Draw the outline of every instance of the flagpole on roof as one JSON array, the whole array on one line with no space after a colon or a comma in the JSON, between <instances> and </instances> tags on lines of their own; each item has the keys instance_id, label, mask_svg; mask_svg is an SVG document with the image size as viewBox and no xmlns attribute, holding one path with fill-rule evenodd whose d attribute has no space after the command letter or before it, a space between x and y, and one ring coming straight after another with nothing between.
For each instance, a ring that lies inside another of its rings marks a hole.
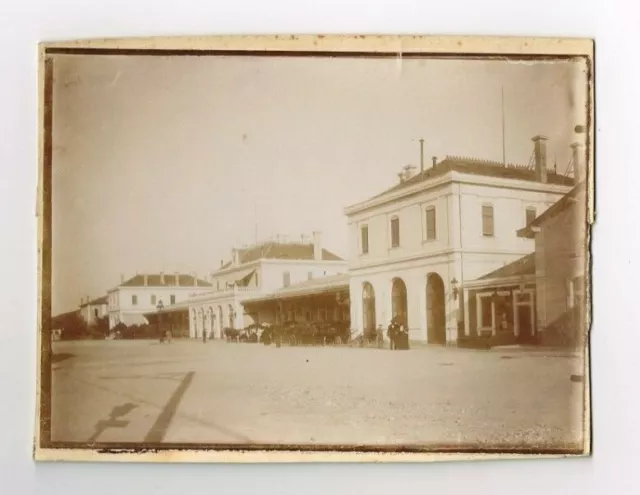
<instances>
[{"instance_id":1,"label":"flagpole on roof","mask_svg":"<svg viewBox=\"0 0 640 495\"><path fill-rule=\"evenodd\" d=\"M506 159L505 124L505 118L504 95L504 85L501 88L501 113L502 135L502 161L504 166L506 166Z\"/></svg>"}]
</instances>

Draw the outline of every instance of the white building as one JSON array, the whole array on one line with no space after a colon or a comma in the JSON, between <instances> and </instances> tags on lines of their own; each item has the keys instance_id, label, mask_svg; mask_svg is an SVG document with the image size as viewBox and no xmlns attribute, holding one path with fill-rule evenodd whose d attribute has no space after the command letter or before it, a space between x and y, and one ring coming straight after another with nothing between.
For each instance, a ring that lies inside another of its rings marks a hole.
<instances>
[{"instance_id":1,"label":"white building","mask_svg":"<svg viewBox=\"0 0 640 495\"><path fill-rule=\"evenodd\" d=\"M192 275L182 274L139 274L125 281L107 292L107 303L109 319L109 328L115 327L119 322L127 325L148 323L144 314L155 311L161 301L164 307L187 300L189 296L198 294L210 288L211 284Z\"/></svg>"},{"instance_id":2,"label":"white building","mask_svg":"<svg viewBox=\"0 0 640 495\"><path fill-rule=\"evenodd\" d=\"M98 319L107 315L107 296L102 296L102 297L91 300L87 297L81 299L80 314L87 325L92 325L96 323Z\"/></svg>"},{"instance_id":3,"label":"white building","mask_svg":"<svg viewBox=\"0 0 640 495\"><path fill-rule=\"evenodd\" d=\"M468 318L464 318L464 284L534 251L534 241L517 236L517 232L571 189L574 180L547 169L546 158L546 138L537 135L534 140L534 163L530 166L517 166L469 158L448 157L415 175L401 174L400 182L381 194L345 209L348 219L351 316L352 326L361 331L372 330L378 324L388 325L393 316L405 320L412 339L444 344L457 342L458 332L468 332Z\"/></svg>"},{"instance_id":4,"label":"white building","mask_svg":"<svg viewBox=\"0 0 640 495\"><path fill-rule=\"evenodd\" d=\"M232 250L232 260L221 264L220 269L210 275L212 290L189 300L168 311L179 311L189 309L189 333L191 337L200 338L203 331L213 338L220 338L224 328L243 328L257 320L257 315L246 313L242 303L249 299L261 297L278 289L317 278L339 274L347 272L347 264L345 260L322 247L322 237L320 232L314 232L312 242L296 242L268 241L244 248Z\"/></svg>"}]
</instances>

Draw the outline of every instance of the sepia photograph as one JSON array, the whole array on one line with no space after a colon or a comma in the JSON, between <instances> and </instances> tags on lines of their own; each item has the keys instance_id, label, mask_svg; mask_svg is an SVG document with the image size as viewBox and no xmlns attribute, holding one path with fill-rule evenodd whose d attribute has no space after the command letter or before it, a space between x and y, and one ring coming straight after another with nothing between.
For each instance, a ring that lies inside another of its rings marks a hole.
<instances>
[{"instance_id":1,"label":"sepia photograph","mask_svg":"<svg viewBox=\"0 0 640 495\"><path fill-rule=\"evenodd\" d=\"M40 108L38 406L34 455L37 460L195 460L198 452L210 460L269 460L269 455L309 452L318 461L335 452L362 460L505 456L575 456L591 454L589 367L590 284L590 234L593 194L593 43L589 40L336 36L268 36L49 43L41 46Z\"/></svg>"}]
</instances>

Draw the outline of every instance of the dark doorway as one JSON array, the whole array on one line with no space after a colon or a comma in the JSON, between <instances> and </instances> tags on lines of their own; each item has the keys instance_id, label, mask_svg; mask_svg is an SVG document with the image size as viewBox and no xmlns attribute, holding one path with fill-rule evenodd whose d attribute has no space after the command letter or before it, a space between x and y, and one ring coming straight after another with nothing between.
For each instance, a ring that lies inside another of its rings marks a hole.
<instances>
[{"instance_id":1,"label":"dark doorway","mask_svg":"<svg viewBox=\"0 0 640 495\"><path fill-rule=\"evenodd\" d=\"M408 315L407 292L406 286L403 280L399 278L395 278L393 281L392 290L392 317L398 319L400 323L405 325L408 330L409 328Z\"/></svg>"},{"instance_id":2,"label":"dark doorway","mask_svg":"<svg viewBox=\"0 0 640 495\"><path fill-rule=\"evenodd\" d=\"M524 342L528 341L533 339L532 312L532 307L529 305L518 305L516 309L518 329L518 340Z\"/></svg>"},{"instance_id":3,"label":"dark doorway","mask_svg":"<svg viewBox=\"0 0 640 495\"><path fill-rule=\"evenodd\" d=\"M427 341L431 344L438 344L442 345L446 344L446 328L444 283L441 277L435 273L430 273L427 278L427 292L426 296L427 308Z\"/></svg>"}]
</instances>

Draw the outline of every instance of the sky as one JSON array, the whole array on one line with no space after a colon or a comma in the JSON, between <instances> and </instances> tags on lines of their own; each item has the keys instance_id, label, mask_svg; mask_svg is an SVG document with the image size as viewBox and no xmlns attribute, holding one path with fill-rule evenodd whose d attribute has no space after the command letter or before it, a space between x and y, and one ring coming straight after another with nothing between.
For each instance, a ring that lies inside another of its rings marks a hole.
<instances>
[{"instance_id":1,"label":"sky","mask_svg":"<svg viewBox=\"0 0 640 495\"><path fill-rule=\"evenodd\" d=\"M347 223L343 208L379 193L397 183L397 174L407 163L419 167L419 138L425 139L425 167L431 166L431 156L455 155L502 161L502 90L504 98L506 162L528 164L532 151L532 136L547 135L549 163L556 159L559 173L567 168L575 124L586 124L584 64L580 61L544 62L511 62L500 60L320 58L291 57L56 55L54 66L53 128L52 258L53 315L78 307L81 297L98 297L136 273L185 272L206 276L231 257L231 248L280 234L295 239L321 230L325 248L347 257Z\"/></svg>"}]
</instances>

